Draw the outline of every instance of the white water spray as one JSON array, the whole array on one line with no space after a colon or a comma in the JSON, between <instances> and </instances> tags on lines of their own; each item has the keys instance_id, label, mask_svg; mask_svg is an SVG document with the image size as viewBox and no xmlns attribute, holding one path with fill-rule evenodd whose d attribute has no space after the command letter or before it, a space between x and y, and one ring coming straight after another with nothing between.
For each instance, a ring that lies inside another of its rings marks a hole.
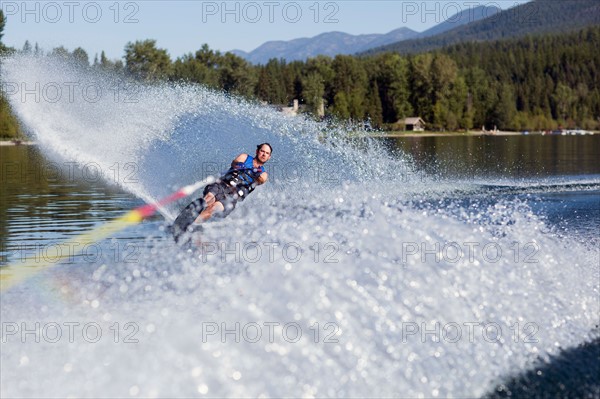
<instances>
[{"instance_id":1,"label":"white water spray","mask_svg":"<svg viewBox=\"0 0 600 399\"><path fill-rule=\"evenodd\" d=\"M124 84L122 101L113 97L116 77L76 69L49 58L17 57L2 62L2 81L30 87L96 86L103 94L97 102L63 96L57 101L32 101L33 96L10 95L11 105L27 129L53 157L82 164L97 162L110 182L113 164L135 164L135 180L119 181L119 185L146 200L156 199L176 187L223 170L237 153L250 152L257 143L268 141L273 145L272 182L260 188L225 221L208 225L198 253L183 252L167 238L154 242L135 264L107 261L80 266L74 303L44 303L44 298L26 288L2 296L3 319L48 327L78 321L75 340L2 343L2 396L155 397L325 396L416 397L478 396L484 393L503 377L527 367L538 357L544 358L589 339L598 315L598 252L570 240L553 236L526 204L499 200L468 208L452 196L470 189L471 184L442 184L414 174L405 158L393 158L374 143L328 140L337 134L312 121L286 118L273 110L194 86L162 84L132 88ZM92 343L82 330L86 323L97 323L105 338ZM446 199L443 205L422 204L424 198Z\"/></svg>"}]
</instances>

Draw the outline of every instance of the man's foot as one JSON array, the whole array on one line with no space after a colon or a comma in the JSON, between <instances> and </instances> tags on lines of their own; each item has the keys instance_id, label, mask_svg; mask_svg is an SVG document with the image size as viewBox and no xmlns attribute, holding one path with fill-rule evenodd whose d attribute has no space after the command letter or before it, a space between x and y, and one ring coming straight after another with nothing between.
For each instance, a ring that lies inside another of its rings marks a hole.
<instances>
[{"instance_id":1,"label":"man's foot","mask_svg":"<svg viewBox=\"0 0 600 399\"><path fill-rule=\"evenodd\" d=\"M198 198L187 206L180 214L176 219L173 224L170 228L170 230L173 235L176 242L178 243L183 235L190 232L190 228L195 221L206 206L206 203L203 198Z\"/></svg>"}]
</instances>

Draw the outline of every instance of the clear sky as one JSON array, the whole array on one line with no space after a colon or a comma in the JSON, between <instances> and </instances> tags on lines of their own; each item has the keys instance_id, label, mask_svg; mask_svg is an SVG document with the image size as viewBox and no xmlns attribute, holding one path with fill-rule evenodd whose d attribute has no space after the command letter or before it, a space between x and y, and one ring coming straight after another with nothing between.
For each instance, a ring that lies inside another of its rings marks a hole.
<instances>
[{"instance_id":1,"label":"clear sky","mask_svg":"<svg viewBox=\"0 0 600 399\"><path fill-rule=\"evenodd\" d=\"M61 0L51 1L1 1L0 5L7 20L3 40L6 45L21 49L26 39L33 45L37 42L46 51L61 45L70 50L80 46L88 52L91 60L104 49L110 59L122 58L126 42L147 39L156 39L158 47L166 48L173 59L189 52L194 52L205 42L213 49L224 52L235 49L250 51L267 41L311 37L324 32L340 31L352 34L385 33L403 26L420 32L440 23L462 10L466 11L480 5L493 6L506 10L527 0L390 1L346 0L338 1L289 1L285 0L231 1L169 1L165 0L119 1L114 0L94 1Z\"/></svg>"}]
</instances>

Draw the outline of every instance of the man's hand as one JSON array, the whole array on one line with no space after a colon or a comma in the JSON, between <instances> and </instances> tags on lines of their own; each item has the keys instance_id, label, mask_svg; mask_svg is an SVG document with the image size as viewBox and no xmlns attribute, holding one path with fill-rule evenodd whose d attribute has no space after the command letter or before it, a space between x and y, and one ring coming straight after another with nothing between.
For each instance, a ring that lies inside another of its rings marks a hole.
<instances>
[{"instance_id":1,"label":"man's hand","mask_svg":"<svg viewBox=\"0 0 600 399\"><path fill-rule=\"evenodd\" d=\"M265 184L268 178L268 174L265 172L262 173L256 178L256 182L260 185Z\"/></svg>"}]
</instances>

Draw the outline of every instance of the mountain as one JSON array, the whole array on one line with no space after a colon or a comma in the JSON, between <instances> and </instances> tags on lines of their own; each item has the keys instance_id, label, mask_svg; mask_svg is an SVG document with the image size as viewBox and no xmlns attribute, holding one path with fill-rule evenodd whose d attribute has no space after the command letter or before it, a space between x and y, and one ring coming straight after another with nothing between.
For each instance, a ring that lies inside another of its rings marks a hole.
<instances>
[{"instance_id":1,"label":"mountain","mask_svg":"<svg viewBox=\"0 0 600 399\"><path fill-rule=\"evenodd\" d=\"M587 26L600 25L600 1L596 0L535 0L503 11L484 19L453 28L442 33L438 32L430 37L410 39L376 48L369 49L361 54L372 54L389 51L397 52L405 54L429 51L449 45L464 42L487 41L521 37L531 34L566 32L582 29Z\"/></svg>"},{"instance_id":2,"label":"mountain","mask_svg":"<svg viewBox=\"0 0 600 399\"><path fill-rule=\"evenodd\" d=\"M289 41L268 41L249 53L238 50L230 51L254 64L265 64L270 58L283 58L288 61L301 60L318 55L323 55L334 56L338 54L352 54L361 51L415 37L418 33L407 28L400 28L385 34L375 34L353 35L341 32L330 32L321 34L311 38L302 38Z\"/></svg>"},{"instance_id":3,"label":"mountain","mask_svg":"<svg viewBox=\"0 0 600 399\"><path fill-rule=\"evenodd\" d=\"M464 25L480 20L493 17L503 11L499 8L494 6L480 6L473 8L469 8L461 11L448 18L443 22L419 34L417 38L421 38L433 36L443 33Z\"/></svg>"},{"instance_id":4,"label":"mountain","mask_svg":"<svg viewBox=\"0 0 600 399\"><path fill-rule=\"evenodd\" d=\"M500 13L500 8L480 6L470 9L463 10L430 29L420 33L407 28L399 28L386 34L375 34L353 35L341 32L327 32L311 38L302 38L289 41L268 41L249 53L239 50L229 51L255 64L264 64L273 58L282 58L288 61L301 60L319 55L325 55L333 57L338 54L353 54L371 49L406 40L436 35L455 28Z\"/></svg>"}]
</instances>

